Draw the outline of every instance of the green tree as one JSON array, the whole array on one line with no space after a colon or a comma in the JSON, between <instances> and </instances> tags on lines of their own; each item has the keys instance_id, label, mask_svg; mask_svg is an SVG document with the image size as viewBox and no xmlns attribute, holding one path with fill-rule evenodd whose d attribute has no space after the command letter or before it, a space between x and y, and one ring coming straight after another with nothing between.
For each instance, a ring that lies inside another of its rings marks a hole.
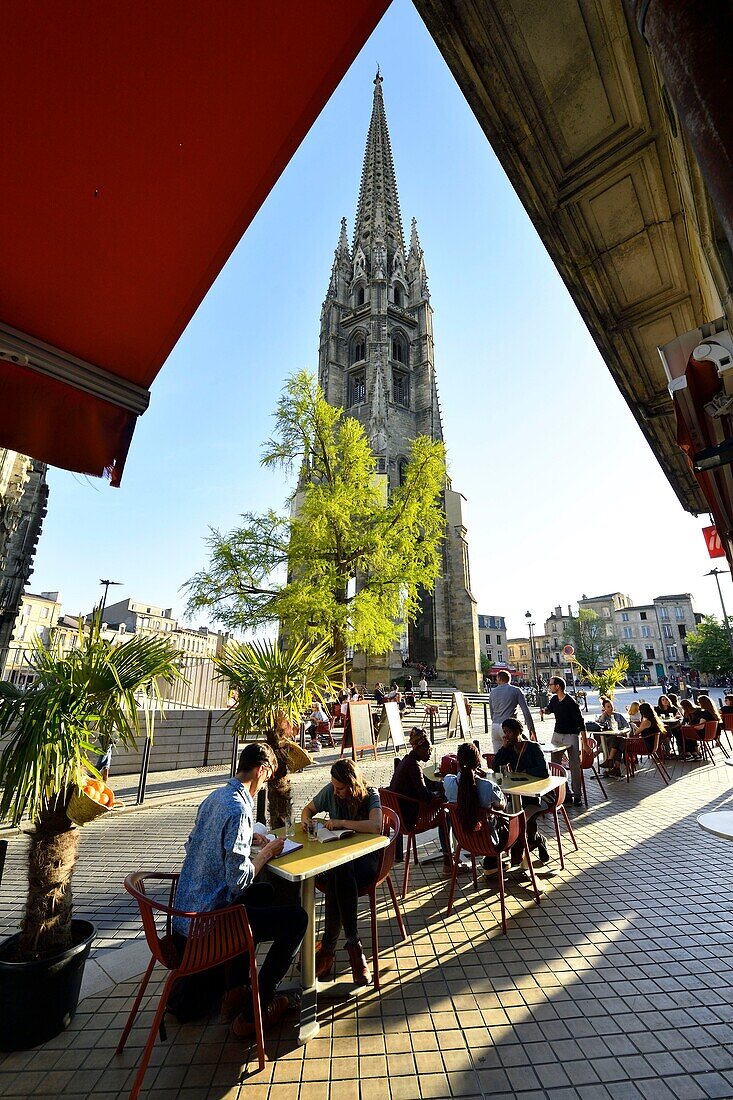
<instances>
[{"instance_id":1,"label":"green tree","mask_svg":"<svg viewBox=\"0 0 733 1100\"><path fill-rule=\"evenodd\" d=\"M610 699L614 698L616 688L622 683L628 672L628 661L625 655L619 653L611 665L606 669L596 672L591 671L574 659L573 664L579 676L589 681L591 685L600 695Z\"/></svg>"},{"instance_id":2,"label":"green tree","mask_svg":"<svg viewBox=\"0 0 733 1100\"><path fill-rule=\"evenodd\" d=\"M605 621L595 612L589 609L580 609L577 617L572 617L563 640L575 647L575 659L583 668L591 673L597 672L602 665L608 662L614 641L612 637L607 636Z\"/></svg>"},{"instance_id":3,"label":"green tree","mask_svg":"<svg viewBox=\"0 0 733 1100\"><path fill-rule=\"evenodd\" d=\"M254 733L263 732L278 761L277 770L268 783L268 800L271 825L278 828L293 811L284 742L292 737L303 715L315 697L323 703L337 690L340 669L324 645L309 646L302 642L294 642L283 649L268 640L249 643L230 642L219 657L213 659L220 675L235 689L236 699L233 710L233 732L241 739L247 739Z\"/></svg>"},{"instance_id":4,"label":"green tree","mask_svg":"<svg viewBox=\"0 0 733 1100\"><path fill-rule=\"evenodd\" d=\"M262 463L299 475L288 513L243 514L243 525L225 534L213 530L207 540L210 554L207 566L187 582L189 612L207 611L212 618L230 630L254 629L280 622L285 637L306 637L313 641L327 640L343 667L347 645L373 654L387 653L400 638L399 618L413 621L419 609L421 590L431 591L439 572L445 521L441 502L446 481L444 445L423 436L412 441L401 485L386 498L385 479L377 475L375 459L361 423L328 404L314 378L303 370L289 379L275 413L276 431L265 446Z\"/></svg>"},{"instance_id":5,"label":"green tree","mask_svg":"<svg viewBox=\"0 0 733 1100\"><path fill-rule=\"evenodd\" d=\"M727 674L733 671L733 658L725 625L714 616L704 616L696 630L687 636L687 643L691 663L697 671L710 675Z\"/></svg>"},{"instance_id":6,"label":"green tree","mask_svg":"<svg viewBox=\"0 0 733 1100\"><path fill-rule=\"evenodd\" d=\"M642 672L643 664L641 656L636 648L629 644L624 644L618 648L618 656L625 656L628 663L628 672L634 676Z\"/></svg>"}]
</instances>

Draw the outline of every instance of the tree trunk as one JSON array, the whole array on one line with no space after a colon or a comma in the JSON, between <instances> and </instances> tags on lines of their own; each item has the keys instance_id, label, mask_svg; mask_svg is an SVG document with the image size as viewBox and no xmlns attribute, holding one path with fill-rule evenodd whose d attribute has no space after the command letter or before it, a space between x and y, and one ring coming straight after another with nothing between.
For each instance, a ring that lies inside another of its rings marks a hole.
<instances>
[{"instance_id":1,"label":"tree trunk","mask_svg":"<svg viewBox=\"0 0 733 1100\"><path fill-rule=\"evenodd\" d=\"M293 727L284 715L279 715L273 729L267 731L267 740L274 752L277 760L277 768L274 775L268 782L268 803L270 826L274 828L282 827L285 823L285 818L292 818L292 797L291 786L282 742L293 738Z\"/></svg>"},{"instance_id":2,"label":"tree trunk","mask_svg":"<svg viewBox=\"0 0 733 1100\"><path fill-rule=\"evenodd\" d=\"M32 835L28 861L28 894L19 945L19 954L24 958L43 957L59 952L71 946L72 891L71 882L78 855L79 831L66 816L65 808L69 797L59 797L54 803L43 810Z\"/></svg>"}]
</instances>

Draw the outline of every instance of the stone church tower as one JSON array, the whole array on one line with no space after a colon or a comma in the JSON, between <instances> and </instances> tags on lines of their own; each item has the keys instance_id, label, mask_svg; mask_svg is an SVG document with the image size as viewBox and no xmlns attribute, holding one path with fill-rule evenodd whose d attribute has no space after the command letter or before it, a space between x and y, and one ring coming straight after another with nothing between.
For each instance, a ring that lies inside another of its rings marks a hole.
<instances>
[{"instance_id":1,"label":"stone church tower","mask_svg":"<svg viewBox=\"0 0 733 1100\"><path fill-rule=\"evenodd\" d=\"M356 216L353 244L350 248L343 218L330 281L321 316L319 360L319 382L330 404L343 407L363 424L377 458L378 474L384 478L386 492L400 483L409 452L409 441L421 433L442 441L443 435L435 372L430 298L424 257L413 218L409 248L406 252L389 135L384 107L381 76L377 73ZM421 615L403 643L412 661L434 664L440 676L467 690L476 691L480 675L480 656L475 599L471 595L467 540L462 518L461 497L447 481L445 492L446 536L443 551L443 569L432 595L425 593ZM382 658L354 654L354 676L372 688L374 680L385 680L402 668L399 651Z\"/></svg>"}]
</instances>

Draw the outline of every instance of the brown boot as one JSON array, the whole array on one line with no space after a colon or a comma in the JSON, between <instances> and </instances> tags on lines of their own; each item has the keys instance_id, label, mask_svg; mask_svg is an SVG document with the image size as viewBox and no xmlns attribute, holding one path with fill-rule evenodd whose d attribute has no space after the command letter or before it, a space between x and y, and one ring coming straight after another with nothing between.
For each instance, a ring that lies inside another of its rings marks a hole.
<instances>
[{"instance_id":1,"label":"brown boot","mask_svg":"<svg viewBox=\"0 0 733 1100\"><path fill-rule=\"evenodd\" d=\"M262 1013L263 1030L269 1030L275 1027L291 1008L291 1002L288 996L283 994L277 994ZM232 1023L232 1034L238 1038L248 1038L256 1035L256 1029L253 1021L239 1014Z\"/></svg>"},{"instance_id":2,"label":"brown boot","mask_svg":"<svg viewBox=\"0 0 733 1100\"><path fill-rule=\"evenodd\" d=\"M370 984L372 980L370 971L360 941L354 942L347 942L346 946L352 970L353 981L358 986L364 986Z\"/></svg>"},{"instance_id":3,"label":"brown boot","mask_svg":"<svg viewBox=\"0 0 733 1100\"><path fill-rule=\"evenodd\" d=\"M220 1009L220 1021L226 1023L232 1022L237 1016L241 1014L244 1004L244 991L242 987L236 987L226 991L223 996Z\"/></svg>"},{"instance_id":4,"label":"brown boot","mask_svg":"<svg viewBox=\"0 0 733 1100\"><path fill-rule=\"evenodd\" d=\"M316 945L315 962L315 970L316 978L320 980L324 979L329 976L334 964L335 952L330 949L324 949L322 943L319 941Z\"/></svg>"}]
</instances>

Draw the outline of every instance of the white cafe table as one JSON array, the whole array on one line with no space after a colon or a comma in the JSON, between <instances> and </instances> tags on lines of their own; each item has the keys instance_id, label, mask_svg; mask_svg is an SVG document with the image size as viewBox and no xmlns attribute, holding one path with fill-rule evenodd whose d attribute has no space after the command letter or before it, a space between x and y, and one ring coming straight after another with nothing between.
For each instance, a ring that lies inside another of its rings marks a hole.
<instances>
[{"instance_id":1,"label":"white cafe table","mask_svg":"<svg viewBox=\"0 0 733 1100\"><path fill-rule=\"evenodd\" d=\"M296 826L293 841L304 844L302 848L270 861L267 865L270 871L288 881L301 883L301 902L308 915L308 923L301 950L301 969L302 993L299 1041L304 1044L319 1033L317 1014L317 996L318 984L315 974L315 880L318 875L388 846L390 837L379 834L356 833L350 837L324 843L305 837L301 823ZM283 829L277 831L277 835L282 835Z\"/></svg>"},{"instance_id":2,"label":"white cafe table","mask_svg":"<svg viewBox=\"0 0 733 1100\"><path fill-rule=\"evenodd\" d=\"M725 839L733 840L733 811L712 811L698 815L697 820L699 825L705 830Z\"/></svg>"}]
</instances>

